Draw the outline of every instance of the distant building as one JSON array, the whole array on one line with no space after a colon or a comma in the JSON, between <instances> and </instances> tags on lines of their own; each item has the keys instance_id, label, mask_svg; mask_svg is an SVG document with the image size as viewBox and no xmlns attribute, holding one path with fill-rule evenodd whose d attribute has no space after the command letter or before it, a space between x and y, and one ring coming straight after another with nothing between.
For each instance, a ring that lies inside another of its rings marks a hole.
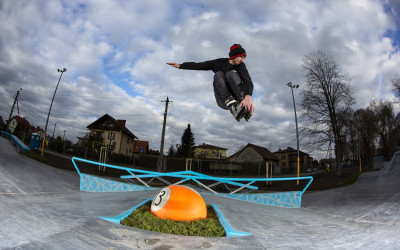
<instances>
[{"instance_id":1,"label":"distant building","mask_svg":"<svg viewBox=\"0 0 400 250\"><path fill-rule=\"evenodd\" d=\"M135 139L139 139L126 127L126 120L117 120L107 114L106 114L101 117L86 127L90 130L90 136L89 138L92 142L92 147L96 148L102 146L107 147L108 151L113 153L122 154L126 156L133 156L133 148Z\"/></svg>"},{"instance_id":2,"label":"distant building","mask_svg":"<svg viewBox=\"0 0 400 250\"><path fill-rule=\"evenodd\" d=\"M149 143L150 142L146 141L135 140L134 143L133 148L133 152L136 153L147 153L145 154L149 153Z\"/></svg>"},{"instance_id":3,"label":"distant building","mask_svg":"<svg viewBox=\"0 0 400 250\"><path fill-rule=\"evenodd\" d=\"M10 121L8 125L8 130L9 130L11 134L15 134L20 140L24 142L28 137L29 140L29 130L31 125L30 124L25 118L18 116L14 116Z\"/></svg>"},{"instance_id":4,"label":"distant building","mask_svg":"<svg viewBox=\"0 0 400 250\"><path fill-rule=\"evenodd\" d=\"M14 116L10 121L8 127L8 128L11 132L12 133L16 132L16 130L19 124L20 128L26 129L29 129L30 125L30 124L25 118L18 116Z\"/></svg>"},{"instance_id":5,"label":"distant building","mask_svg":"<svg viewBox=\"0 0 400 250\"><path fill-rule=\"evenodd\" d=\"M266 148L252 144L248 143L243 149L229 157L228 160L230 161L241 162L262 163L267 162L271 162L277 164L280 160L272 153Z\"/></svg>"},{"instance_id":6,"label":"distant building","mask_svg":"<svg viewBox=\"0 0 400 250\"><path fill-rule=\"evenodd\" d=\"M287 148L283 150L279 149L279 150L273 153L279 160L279 165L281 169L282 172L286 172L293 173L297 171L297 149L294 149L290 147ZM312 164L312 158L307 154L301 151L299 151L300 161L300 171L303 172L308 168L311 168Z\"/></svg>"},{"instance_id":7,"label":"distant building","mask_svg":"<svg viewBox=\"0 0 400 250\"><path fill-rule=\"evenodd\" d=\"M227 149L220 147L219 147L212 145L206 144L202 143L204 144L194 147L194 158L201 159L226 159L226 155Z\"/></svg>"},{"instance_id":8,"label":"distant building","mask_svg":"<svg viewBox=\"0 0 400 250\"><path fill-rule=\"evenodd\" d=\"M279 174L280 172L279 168L277 167L279 159L275 156L266 148L249 143L242 149L228 158L227 160L235 163L238 167L235 169L242 171L252 174L266 173L266 166L271 166L272 168L268 171L273 171L274 174ZM258 169L253 167L258 165Z\"/></svg>"}]
</instances>

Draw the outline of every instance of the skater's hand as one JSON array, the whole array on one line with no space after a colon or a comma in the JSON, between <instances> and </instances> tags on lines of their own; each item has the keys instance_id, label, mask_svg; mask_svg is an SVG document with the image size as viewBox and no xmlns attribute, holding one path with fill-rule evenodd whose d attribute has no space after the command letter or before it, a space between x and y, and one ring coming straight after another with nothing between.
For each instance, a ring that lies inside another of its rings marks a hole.
<instances>
[{"instance_id":1,"label":"skater's hand","mask_svg":"<svg viewBox=\"0 0 400 250\"><path fill-rule=\"evenodd\" d=\"M172 62L174 63L166 63L169 65L176 68L180 68L180 64L179 64Z\"/></svg>"},{"instance_id":2,"label":"skater's hand","mask_svg":"<svg viewBox=\"0 0 400 250\"><path fill-rule=\"evenodd\" d=\"M251 97L250 95L246 95L244 99L241 103L240 107L244 106L247 111L252 112L255 110L255 109L252 103Z\"/></svg>"}]
</instances>

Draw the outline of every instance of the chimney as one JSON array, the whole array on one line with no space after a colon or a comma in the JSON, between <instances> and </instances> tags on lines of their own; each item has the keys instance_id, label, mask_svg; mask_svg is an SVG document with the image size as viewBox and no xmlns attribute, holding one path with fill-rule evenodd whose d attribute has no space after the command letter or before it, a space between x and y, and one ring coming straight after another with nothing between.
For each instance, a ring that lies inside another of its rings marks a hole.
<instances>
[{"instance_id":1,"label":"chimney","mask_svg":"<svg viewBox=\"0 0 400 250\"><path fill-rule=\"evenodd\" d=\"M117 120L117 121L121 126L125 127L126 123L126 120Z\"/></svg>"}]
</instances>

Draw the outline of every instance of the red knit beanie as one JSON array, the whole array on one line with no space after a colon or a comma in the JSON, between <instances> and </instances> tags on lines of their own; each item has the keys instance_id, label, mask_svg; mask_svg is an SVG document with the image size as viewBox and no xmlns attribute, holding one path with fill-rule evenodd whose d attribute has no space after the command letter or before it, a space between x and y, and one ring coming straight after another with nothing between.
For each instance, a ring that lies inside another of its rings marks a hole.
<instances>
[{"instance_id":1,"label":"red knit beanie","mask_svg":"<svg viewBox=\"0 0 400 250\"><path fill-rule=\"evenodd\" d=\"M235 44L230 47L229 57L231 57L228 59L233 59L240 56L245 56L246 58L246 52L242 47L240 44Z\"/></svg>"}]
</instances>

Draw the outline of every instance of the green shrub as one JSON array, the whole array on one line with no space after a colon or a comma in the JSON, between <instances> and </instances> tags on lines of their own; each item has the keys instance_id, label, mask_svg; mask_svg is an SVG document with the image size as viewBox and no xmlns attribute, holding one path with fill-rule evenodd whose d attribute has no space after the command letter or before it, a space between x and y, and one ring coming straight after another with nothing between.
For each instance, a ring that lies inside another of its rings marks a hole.
<instances>
[{"instance_id":1,"label":"green shrub","mask_svg":"<svg viewBox=\"0 0 400 250\"><path fill-rule=\"evenodd\" d=\"M192 221L176 221L169 219L161 219L152 214L150 210L150 205L144 205L137 209L130 215L123 220L121 224L129 226L157 232L181 235L190 236L220 237L224 236L225 232L223 228L220 224L218 218L213 209L210 205L207 205L207 217L204 219L200 219Z\"/></svg>"},{"instance_id":2,"label":"green shrub","mask_svg":"<svg viewBox=\"0 0 400 250\"><path fill-rule=\"evenodd\" d=\"M27 152L26 150L25 155L28 157L37 161L47 164L48 162L46 158L45 157L35 153L30 150L28 151Z\"/></svg>"}]
</instances>

